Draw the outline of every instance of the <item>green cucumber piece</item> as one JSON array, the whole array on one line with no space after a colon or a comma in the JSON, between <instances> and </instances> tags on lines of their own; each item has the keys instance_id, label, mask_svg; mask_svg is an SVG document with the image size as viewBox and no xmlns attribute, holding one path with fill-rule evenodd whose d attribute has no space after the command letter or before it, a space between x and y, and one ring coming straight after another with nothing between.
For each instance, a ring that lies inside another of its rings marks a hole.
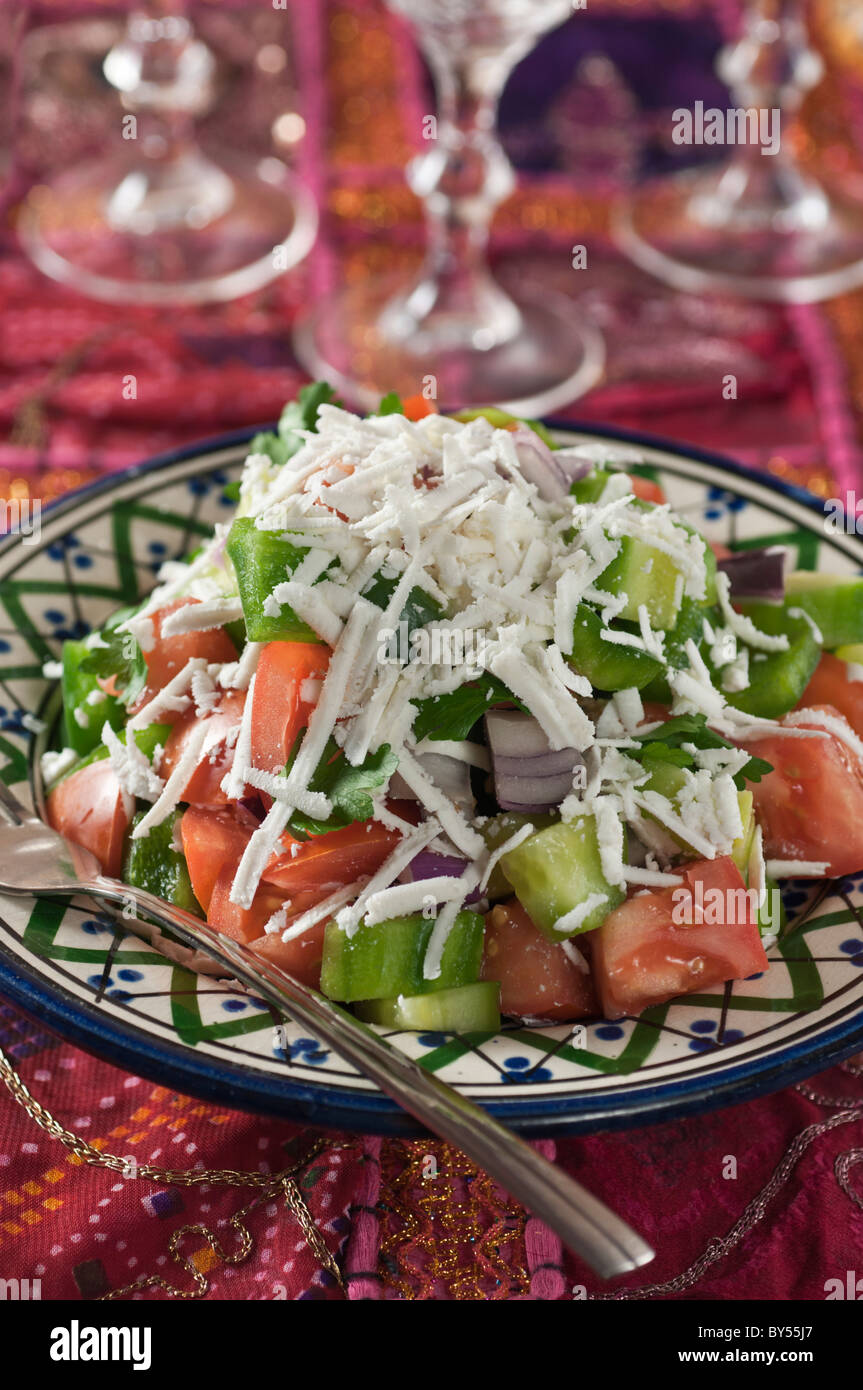
<instances>
[{"instance_id":1,"label":"green cucumber piece","mask_svg":"<svg viewBox=\"0 0 863 1390\"><path fill-rule=\"evenodd\" d=\"M461 410L453 415L453 419L463 423L468 423L474 419L481 417L487 419L494 427L510 429L513 425L522 424L528 426L552 449L560 447L556 442L548 429L541 421L514 416L504 410L491 406Z\"/></svg>"},{"instance_id":2,"label":"green cucumber piece","mask_svg":"<svg viewBox=\"0 0 863 1390\"><path fill-rule=\"evenodd\" d=\"M283 539L283 533L257 530L253 517L240 517L233 522L226 543L226 551L235 569L248 640L259 642L282 640L319 642L318 635L286 604L282 604L279 614L268 617L264 611L264 603L278 584L286 581L311 548Z\"/></svg>"},{"instance_id":3,"label":"green cucumber piece","mask_svg":"<svg viewBox=\"0 0 863 1390\"><path fill-rule=\"evenodd\" d=\"M618 617L637 622L639 606L645 605L653 627L665 630L673 628L677 619L683 594L683 577L668 555L638 538L623 536L618 554L596 581L595 587L616 596L626 595L626 603Z\"/></svg>"},{"instance_id":4,"label":"green cucumber piece","mask_svg":"<svg viewBox=\"0 0 863 1390\"><path fill-rule=\"evenodd\" d=\"M96 674L81 670L81 663L91 654L85 640L70 639L63 642L61 688L64 716L65 744L81 755L87 755L101 743L101 730L106 721L115 730L122 728L127 716L126 708L116 696L106 694L101 688ZM91 696L95 699L95 703L89 703Z\"/></svg>"},{"instance_id":5,"label":"green cucumber piece","mask_svg":"<svg viewBox=\"0 0 863 1390\"><path fill-rule=\"evenodd\" d=\"M855 644L844 645L836 649L835 653L836 657L849 664L853 664L863 666L863 643Z\"/></svg>"},{"instance_id":6,"label":"green cucumber piece","mask_svg":"<svg viewBox=\"0 0 863 1390\"><path fill-rule=\"evenodd\" d=\"M796 599L783 605L761 601L744 601L739 604L741 612L748 616L759 630L771 635L785 634L790 640L786 651L764 654L750 649L749 670L750 686L739 692L725 692L728 703L741 710L756 717L778 719L797 705L820 659L821 649L809 622L804 616L792 617L789 611L799 603ZM721 688L721 672L716 681Z\"/></svg>"},{"instance_id":7,"label":"green cucumber piece","mask_svg":"<svg viewBox=\"0 0 863 1390\"><path fill-rule=\"evenodd\" d=\"M754 796L749 790L738 791L738 802L740 809L743 826L743 835L732 844L731 856L743 876L747 877L749 864L752 853L757 824L754 813Z\"/></svg>"},{"instance_id":8,"label":"green cucumber piece","mask_svg":"<svg viewBox=\"0 0 863 1390\"><path fill-rule=\"evenodd\" d=\"M474 983L478 978L481 963L484 927L483 917L464 910L458 914L443 948L440 976L433 980L424 979L423 968L426 952L436 920L418 914L393 919L370 926L362 923L352 937L334 922L328 923L325 932L321 980L321 991L329 997L342 1002L420 995Z\"/></svg>"},{"instance_id":9,"label":"green cucumber piece","mask_svg":"<svg viewBox=\"0 0 863 1390\"><path fill-rule=\"evenodd\" d=\"M643 649L611 642L601 636L604 625L598 613L587 604L580 603L576 611L573 634L573 650L567 659L572 668L587 677L595 689L609 692L633 687L640 689L658 679L662 669L662 664Z\"/></svg>"},{"instance_id":10,"label":"green cucumber piece","mask_svg":"<svg viewBox=\"0 0 863 1390\"><path fill-rule=\"evenodd\" d=\"M420 1031L435 1031L464 1034L483 1032L496 1033L500 1028L500 985L496 982L483 981L467 985L419 995L358 1002L355 1007L356 1014L366 1022L389 1028Z\"/></svg>"},{"instance_id":11,"label":"green cucumber piece","mask_svg":"<svg viewBox=\"0 0 863 1390\"><path fill-rule=\"evenodd\" d=\"M144 838L132 839L132 832L147 812L143 810L134 816L126 840L123 864L123 880L129 884L150 891L160 898L199 916L205 916L194 894L184 855L174 847L176 826L183 813L177 808L160 824L153 827Z\"/></svg>"},{"instance_id":12,"label":"green cucumber piece","mask_svg":"<svg viewBox=\"0 0 863 1390\"><path fill-rule=\"evenodd\" d=\"M526 825L532 825L535 830L543 829L557 822L559 817L547 812L541 812L530 815L519 812L503 812L486 820L484 824L476 826L488 849L494 851ZM512 890L499 861L494 865L485 890L485 895L491 902L512 896Z\"/></svg>"},{"instance_id":13,"label":"green cucumber piece","mask_svg":"<svg viewBox=\"0 0 863 1390\"><path fill-rule=\"evenodd\" d=\"M594 816L584 816L567 823L556 824L538 832L505 855L500 862L505 876L523 907L539 930L551 940L559 941L571 935L592 930L599 926L608 914L623 901L625 894L620 887L609 885L603 875ZM559 919L579 906L595 893L603 894L605 901L592 909L578 927L562 933L554 929Z\"/></svg>"},{"instance_id":14,"label":"green cucumber piece","mask_svg":"<svg viewBox=\"0 0 863 1390\"><path fill-rule=\"evenodd\" d=\"M610 471L597 467L584 477L573 482L570 488L570 493L579 504L591 504L599 501L608 482L615 475Z\"/></svg>"},{"instance_id":15,"label":"green cucumber piece","mask_svg":"<svg viewBox=\"0 0 863 1390\"><path fill-rule=\"evenodd\" d=\"M863 643L863 578L845 579L817 572L797 571L786 578L786 601L790 607L798 607L808 614L821 633L824 650L831 651L842 646Z\"/></svg>"}]
</instances>

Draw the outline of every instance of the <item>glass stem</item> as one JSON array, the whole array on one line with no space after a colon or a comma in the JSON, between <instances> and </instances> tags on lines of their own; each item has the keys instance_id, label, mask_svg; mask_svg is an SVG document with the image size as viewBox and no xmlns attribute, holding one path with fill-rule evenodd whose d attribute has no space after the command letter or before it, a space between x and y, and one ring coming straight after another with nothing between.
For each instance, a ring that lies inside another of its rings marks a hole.
<instances>
[{"instance_id":1,"label":"glass stem","mask_svg":"<svg viewBox=\"0 0 863 1390\"><path fill-rule=\"evenodd\" d=\"M130 140L132 150L140 149L141 157L109 198L108 215L116 229L144 235L185 225L201 227L225 213L234 195L229 178L201 152L194 133L194 120L211 103L214 62L209 49L196 38L188 19L171 4L155 4L150 12L136 8L129 16L124 35L107 56L103 67L108 80L121 94L124 107L136 121Z\"/></svg>"},{"instance_id":2,"label":"glass stem","mask_svg":"<svg viewBox=\"0 0 863 1390\"><path fill-rule=\"evenodd\" d=\"M749 227L785 231L817 231L825 226L830 216L829 202L820 185L800 168L794 149L790 130L807 91L818 82L822 69L821 61L808 42L803 0L756 0L745 20L744 31L738 42L723 50L717 64L720 75L730 87L733 106L758 115L758 139L737 144L711 208L699 208L703 218L715 224L732 221Z\"/></svg>"},{"instance_id":3,"label":"glass stem","mask_svg":"<svg viewBox=\"0 0 863 1390\"><path fill-rule=\"evenodd\" d=\"M435 81L438 103L438 117L429 118L433 140L429 151L413 160L408 169L408 183L425 204L428 243L426 256L418 279L409 293L392 303L385 312L380 326L389 338L419 340L430 352L470 347L484 351L514 338L522 324L519 310L492 277L487 261L489 230L494 210L514 187L514 172L495 134L498 99L512 61L507 52L481 62L458 64L428 41L425 46Z\"/></svg>"}]
</instances>

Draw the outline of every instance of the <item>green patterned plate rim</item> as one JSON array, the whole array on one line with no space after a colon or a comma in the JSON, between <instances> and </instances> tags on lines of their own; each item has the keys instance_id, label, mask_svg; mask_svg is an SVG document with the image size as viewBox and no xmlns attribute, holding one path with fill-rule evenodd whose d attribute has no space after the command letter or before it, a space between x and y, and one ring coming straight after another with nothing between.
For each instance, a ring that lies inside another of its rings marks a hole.
<instances>
[{"instance_id":1,"label":"green patterned plate rim","mask_svg":"<svg viewBox=\"0 0 863 1390\"><path fill-rule=\"evenodd\" d=\"M534 1134L621 1128L738 1102L791 1083L863 1048L863 872L823 900L802 928L770 950L770 969L761 976L648 1010L638 1018L541 1027L512 1025L490 1035L388 1034L400 1048L515 1127ZM138 1074L225 1105L357 1132L416 1133L414 1122L338 1056L231 983L191 971L184 960L127 932L121 919L83 899L70 903L0 896L0 991L48 1028ZM232 506L223 489L239 472L250 430L164 456L74 493L43 512L40 538L8 537L0 546L0 777L24 800L38 799L35 756L57 692L43 674L43 663L58 656L63 639L98 626L113 608L136 600L152 586L160 563L188 552ZM624 462L638 462L664 486L674 506L713 539L741 549L768 542L790 546L798 567L856 574L863 570L863 543L855 536L826 532L823 505L810 495L719 458L652 437L549 423L566 442L600 442ZM787 907L797 913L812 888L792 883L786 889Z\"/></svg>"}]
</instances>

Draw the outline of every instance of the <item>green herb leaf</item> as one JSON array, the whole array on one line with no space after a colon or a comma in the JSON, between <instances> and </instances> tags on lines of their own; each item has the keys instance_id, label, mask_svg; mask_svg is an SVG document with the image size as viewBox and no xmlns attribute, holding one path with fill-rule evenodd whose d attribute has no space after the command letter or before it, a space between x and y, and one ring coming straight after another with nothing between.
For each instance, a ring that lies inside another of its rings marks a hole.
<instances>
[{"instance_id":1,"label":"green herb leaf","mask_svg":"<svg viewBox=\"0 0 863 1390\"><path fill-rule=\"evenodd\" d=\"M94 647L81 663L80 670L106 680L114 677L122 702L128 706L133 703L144 688L147 680L147 665L142 651L134 635L127 631L117 631L117 627L137 610L133 608L126 608L115 613L98 636L105 645Z\"/></svg>"},{"instance_id":2,"label":"green herb leaf","mask_svg":"<svg viewBox=\"0 0 863 1390\"><path fill-rule=\"evenodd\" d=\"M519 710L526 711L526 707L496 678L486 673L479 680L465 684L452 692L418 701L418 713L413 725L413 732L417 740L428 738L435 740L465 740L472 728L488 709L501 702L512 702Z\"/></svg>"},{"instance_id":3,"label":"green herb leaf","mask_svg":"<svg viewBox=\"0 0 863 1390\"><path fill-rule=\"evenodd\" d=\"M398 760L388 744L384 744L357 766L351 766L333 738L329 739L315 773L309 782L309 790L325 793L334 808L326 822L295 811L288 822L291 833L302 839L344 827L354 822L368 820L375 813L371 791L386 784L397 768ZM298 738L286 768L286 774L290 770L300 745Z\"/></svg>"},{"instance_id":4,"label":"green herb leaf","mask_svg":"<svg viewBox=\"0 0 863 1390\"><path fill-rule=\"evenodd\" d=\"M316 381L302 388L296 400L286 405L279 420L278 429L278 437L285 450L283 462L294 455L302 446L303 441L298 431L316 431L319 408L323 403L341 404L330 385L324 381Z\"/></svg>"},{"instance_id":5,"label":"green herb leaf","mask_svg":"<svg viewBox=\"0 0 863 1390\"><path fill-rule=\"evenodd\" d=\"M404 408L403 403L397 392L390 392L383 396L375 414L379 416L384 416L392 414L404 414Z\"/></svg>"},{"instance_id":6,"label":"green herb leaf","mask_svg":"<svg viewBox=\"0 0 863 1390\"><path fill-rule=\"evenodd\" d=\"M658 762L672 763L679 767L690 767L696 765L693 755L682 748L682 743L692 744L699 750L726 748L730 749L735 746L707 726L705 714L689 714L673 717L651 732L632 735L641 745L642 751L630 750L628 755L643 763ZM736 787L742 790L746 782L757 782L771 770L773 766L758 757L751 757L734 779Z\"/></svg>"}]
</instances>

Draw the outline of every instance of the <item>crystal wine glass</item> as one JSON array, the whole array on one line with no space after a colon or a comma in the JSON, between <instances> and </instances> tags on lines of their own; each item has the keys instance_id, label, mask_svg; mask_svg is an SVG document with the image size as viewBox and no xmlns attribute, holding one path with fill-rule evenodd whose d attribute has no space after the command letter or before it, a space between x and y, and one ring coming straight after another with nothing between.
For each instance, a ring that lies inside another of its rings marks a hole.
<instances>
[{"instance_id":1,"label":"crystal wine glass","mask_svg":"<svg viewBox=\"0 0 863 1390\"><path fill-rule=\"evenodd\" d=\"M296 352L313 375L325 375L353 402L372 409L385 391L432 394L441 406L453 407L494 403L521 412L542 412L569 402L594 384L603 369L604 349L598 330L580 320L571 298L521 285L510 293L492 276L487 259L488 230L495 207L513 190L515 174L495 134L498 101L508 75L544 32L556 27L572 12L571 0L389 0L390 7L411 21L434 78L437 96L436 139L408 166L408 182L425 203L428 249L419 273L410 279L386 277L343 287L319 303L297 329Z\"/></svg>"},{"instance_id":2,"label":"crystal wine glass","mask_svg":"<svg viewBox=\"0 0 863 1390\"><path fill-rule=\"evenodd\" d=\"M131 11L123 34L104 59L104 76L120 95L125 113L118 122L114 152L66 171L32 189L21 210L18 229L25 249L43 273L99 300L142 304L227 300L262 287L306 256L314 240L318 220L313 199L275 157L258 161L205 153L196 140L194 124L213 102L215 61L211 50L197 36L182 9L167 1Z\"/></svg>"},{"instance_id":3,"label":"crystal wine glass","mask_svg":"<svg viewBox=\"0 0 863 1390\"><path fill-rule=\"evenodd\" d=\"M822 62L809 43L805 19L805 0L752 0L740 40L720 53L717 70L730 89L733 109L761 113L778 125L778 147L774 153L763 153L764 144L755 140L735 145L729 160L717 170L687 172L644 188L623 205L615 225L619 244L639 266L676 288L693 293L721 291L757 299L802 303L820 300L863 284L863 205L843 197L800 166L794 152L791 124L806 92L821 79Z\"/></svg>"}]
</instances>

